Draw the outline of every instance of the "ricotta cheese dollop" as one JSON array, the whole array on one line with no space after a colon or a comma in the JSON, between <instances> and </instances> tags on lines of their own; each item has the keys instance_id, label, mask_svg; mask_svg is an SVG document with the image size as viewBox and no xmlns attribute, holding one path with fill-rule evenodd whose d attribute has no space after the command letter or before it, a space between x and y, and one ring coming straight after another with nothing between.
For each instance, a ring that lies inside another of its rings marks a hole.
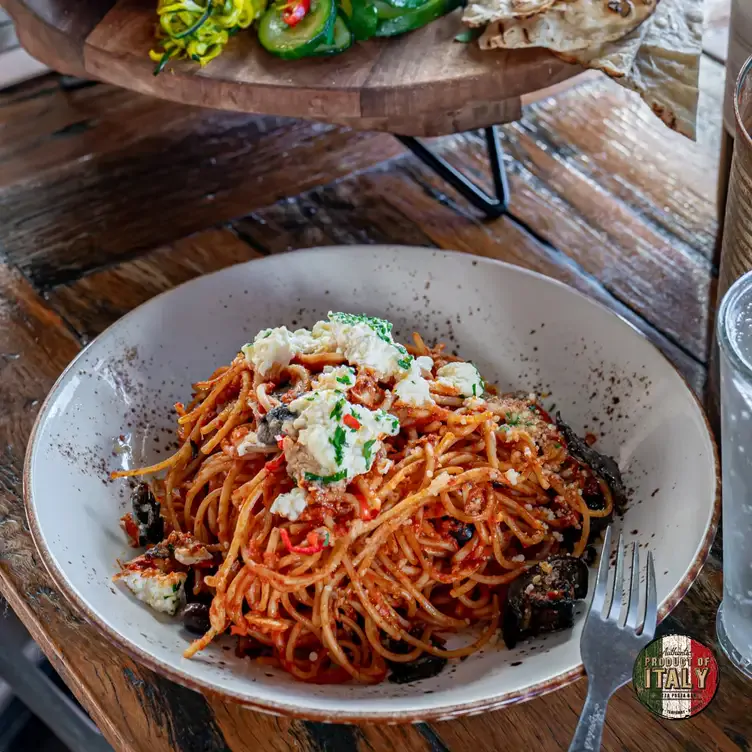
<instances>
[{"instance_id":1,"label":"ricotta cheese dollop","mask_svg":"<svg viewBox=\"0 0 752 752\"><path fill-rule=\"evenodd\" d=\"M437 374L437 381L440 384L458 389L460 395L464 397L479 396L483 393L485 386L480 374L477 369L472 363L466 362L451 362L438 369Z\"/></svg>"},{"instance_id":2,"label":"ricotta cheese dollop","mask_svg":"<svg viewBox=\"0 0 752 752\"><path fill-rule=\"evenodd\" d=\"M293 521L298 519L306 507L307 503L307 494L303 489L296 487L289 492L281 494L276 498L271 507L271 512L285 517Z\"/></svg>"},{"instance_id":3,"label":"ricotta cheese dollop","mask_svg":"<svg viewBox=\"0 0 752 752\"><path fill-rule=\"evenodd\" d=\"M342 390L321 389L306 394L290 403L290 410L298 414L293 423L293 428L296 432L296 440L286 445L285 455L289 472L300 482L307 482L325 486L344 481L349 481L356 476L369 471L376 455L381 448L381 438L399 433L399 422L397 418L382 410L373 411L363 406L350 403Z\"/></svg>"}]
</instances>

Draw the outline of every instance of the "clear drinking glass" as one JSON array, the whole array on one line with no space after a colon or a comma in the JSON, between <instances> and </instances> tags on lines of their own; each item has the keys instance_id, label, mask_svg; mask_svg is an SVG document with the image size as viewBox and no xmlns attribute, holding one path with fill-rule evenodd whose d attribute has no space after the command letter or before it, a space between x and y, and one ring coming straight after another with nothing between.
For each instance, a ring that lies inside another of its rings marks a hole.
<instances>
[{"instance_id":1,"label":"clear drinking glass","mask_svg":"<svg viewBox=\"0 0 752 752\"><path fill-rule=\"evenodd\" d=\"M720 349L723 488L723 567L724 578L723 599L717 617L717 632L719 643L729 658L741 672L752 678L752 354L752 272L747 272L730 287L721 304L717 324Z\"/></svg>"}]
</instances>

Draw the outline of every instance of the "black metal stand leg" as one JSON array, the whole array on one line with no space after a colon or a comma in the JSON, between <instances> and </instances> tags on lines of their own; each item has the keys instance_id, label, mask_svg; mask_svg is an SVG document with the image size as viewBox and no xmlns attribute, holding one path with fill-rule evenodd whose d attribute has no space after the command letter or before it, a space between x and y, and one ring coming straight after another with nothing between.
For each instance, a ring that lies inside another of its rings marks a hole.
<instances>
[{"instance_id":1,"label":"black metal stand leg","mask_svg":"<svg viewBox=\"0 0 752 752\"><path fill-rule=\"evenodd\" d=\"M491 172L494 185L495 197L490 196L473 182L442 158L438 156L413 136L395 136L423 162L454 188L475 207L491 219L499 217L507 211L509 190L503 162L503 153L495 126L484 128L489 156Z\"/></svg>"}]
</instances>

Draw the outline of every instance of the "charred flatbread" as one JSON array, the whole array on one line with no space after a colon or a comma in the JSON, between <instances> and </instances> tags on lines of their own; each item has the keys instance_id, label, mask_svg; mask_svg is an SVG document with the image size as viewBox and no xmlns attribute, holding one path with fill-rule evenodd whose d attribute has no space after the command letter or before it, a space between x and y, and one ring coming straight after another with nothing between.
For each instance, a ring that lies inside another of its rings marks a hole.
<instances>
[{"instance_id":1,"label":"charred flatbread","mask_svg":"<svg viewBox=\"0 0 752 752\"><path fill-rule=\"evenodd\" d=\"M540 47L561 52L587 49L624 37L638 27L655 12L657 0L558 0L535 13L524 16L511 12L511 0L471 0L463 13L463 22L474 27L488 25L478 41L482 49L515 49L531 47Z\"/></svg>"}]
</instances>

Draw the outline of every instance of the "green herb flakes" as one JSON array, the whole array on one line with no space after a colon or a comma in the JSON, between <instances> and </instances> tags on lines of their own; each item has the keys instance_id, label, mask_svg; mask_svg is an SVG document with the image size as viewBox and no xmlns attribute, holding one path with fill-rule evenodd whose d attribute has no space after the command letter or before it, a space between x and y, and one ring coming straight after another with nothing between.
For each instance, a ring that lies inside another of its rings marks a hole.
<instances>
[{"instance_id":1,"label":"green herb flakes","mask_svg":"<svg viewBox=\"0 0 752 752\"><path fill-rule=\"evenodd\" d=\"M337 426L332 437L329 439L329 443L333 446L335 454L335 460L338 466L342 464L344 449L347 446L346 433L342 426Z\"/></svg>"},{"instance_id":2,"label":"green herb flakes","mask_svg":"<svg viewBox=\"0 0 752 752\"><path fill-rule=\"evenodd\" d=\"M331 412L329 417L334 420L338 420L342 417L345 400L342 399L337 402Z\"/></svg>"},{"instance_id":3,"label":"green herb flakes","mask_svg":"<svg viewBox=\"0 0 752 752\"><path fill-rule=\"evenodd\" d=\"M330 312L329 317L330 321L351 325L364 324L371 328L377 335L382 340L389 343L393 343L392 334L392 323L386 320L368 316L364 314L353 314L338 312Z\"/></svg>"},{"instance_id":4,"label":"green herb flakes","mask_svg":"<svg viewBox=\"0 0 752 752\"><path fill-rule=\"evenodd\" d=\"M363 450L363 456L367 466L370 470L372 459L372 449L377 439L372 439L364 443Z\"/></svg>"},{"instance_id":5,"label":"green herb flakes","mask_svg":"<svg viewBox=\"0 0 752 752\"><path fill-rule=\"evenodd\" d=\"M342 470L334 474L326 476L323 476L307 472L304 475L305 480L311 482L316 482L324 484L332 484L347 478L347 470Z\"/></svg>"},{"instance_id":6,"label":"green herb flakes","mask_svg":"<svg viewBox=\"0 0 752 752\"><path fill-rule=\"evenodd\" d=\"M407 355L403 358L398 360L397 363L402 369L408 370L413 359L411 355Z\"/></svg>"}]
</instances>

